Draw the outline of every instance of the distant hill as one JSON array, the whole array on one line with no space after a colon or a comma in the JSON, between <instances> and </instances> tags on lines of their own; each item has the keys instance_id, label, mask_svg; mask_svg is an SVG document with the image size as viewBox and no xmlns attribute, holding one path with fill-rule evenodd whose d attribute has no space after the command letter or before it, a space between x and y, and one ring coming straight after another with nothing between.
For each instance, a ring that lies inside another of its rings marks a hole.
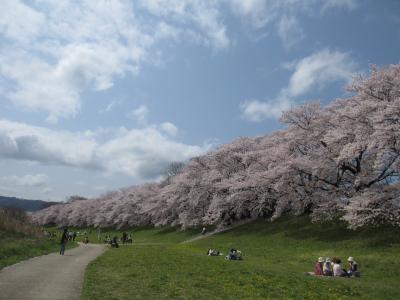
<instances>
[{"instance_id":1,"label":"distant hill","mask_svg":"<svg viewBox=\"0 0 400 300\"><path fill-rule=\"evenodd\" d=\"M14 207L22 209L22 210L32 212L40 210L48 207L55 204L59 204L56 202L50 202L39 200L30 200L13 197L0 196L0 207Z\"/></svg>"}]
</instances>

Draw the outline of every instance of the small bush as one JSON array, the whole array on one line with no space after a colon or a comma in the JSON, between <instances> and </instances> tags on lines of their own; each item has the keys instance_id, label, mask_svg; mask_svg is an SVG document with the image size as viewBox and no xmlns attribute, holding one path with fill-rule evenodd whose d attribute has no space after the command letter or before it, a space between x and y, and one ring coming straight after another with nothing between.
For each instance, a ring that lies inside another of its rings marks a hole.
<instances>
[{"instance_id":1,"label":"small bush","mask_svg":"<svg viewBox=\"0 0 400 300\"><path fill-rule=\"evenodd\" d=\"M36 226L31 223L28 216L24 210L17 208L7 207L5 208L0 208L0 230L7 231L29 235L39 236L41 231L39 227Z\"/></svg>"}]
</instances>

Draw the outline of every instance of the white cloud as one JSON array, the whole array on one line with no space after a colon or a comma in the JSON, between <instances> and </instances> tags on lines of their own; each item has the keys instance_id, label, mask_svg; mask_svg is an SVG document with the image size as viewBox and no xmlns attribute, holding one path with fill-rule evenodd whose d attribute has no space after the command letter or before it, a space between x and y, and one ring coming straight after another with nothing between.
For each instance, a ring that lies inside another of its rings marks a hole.
<instances>
[{"instance_id":1,"label":"white cloud","mask_svg":"<svg viewBox=\"0 0 400 300\"><path fill-rule=\"evenodd\" d=\"M324 49L300 60L294 67L295 70L290 79L289 85L285 92L287 93L289 97L294 97L305 94L313 88L322 88L327 84L338 80L349 81L353 75L355 64L351 60L349 54L338 51L332 51L328 49Z\"/></svg>"},{"instance_id":2,"label":"white cloud","mask_svg":"<svg viewBox=\"0 0 400 300\"><path fill-rule=\"evenodd\" d=\"M11 0L1 0L0 19L0 33L2 33L7 37L14 39L16 39L21 42L27 42L31 39L38 36L40 32L41 27L45 25L45 16L39 12L19 1Z\"/></svg>"},{"instance_id":3,"label":"white cloud","mask_svg":"<svg viewBox=\"0 0 400 300\"><path fill-rule=\"evenodd\" d=\"M273 102L264 102L256 100L246 100L240 104L240 108L242 111L242 117L249 121L256 122L260 122L268 118L277 118L281 115L282 111L289 109L291 105L287 98L282 98Z\"/></svg>"},{"instance_id":4,"label":"white cloud","mask_svg":"<svg viewBox=\"0 0 400 300\"><path fill-rule=\"evenodd\" d=\"M99 157L112 158L105 161L107 169L112 171L135 175L144 178L156 178L161 175L168 165L174 161L184 161L194 156L202 154L206 151L208 147L192 146L177 142L164 135L154 127L150 127L139 130L137 129L125 131L127 133L115 138L101 146L98 150Z\"/></svg>"},{"instance_id":5,"label":"white cloud","mask_svg":"<svg viewBox=\"0 0 400 300\"><path fill-rule=\"evenodd\" d=\"M277 6L272 3L273 2L268 3L264 0L230 0L226 2L228 2L233 13L241 17L243 21L249 23L256 28L260 28L264 26L275 18Z\"/></svg>"},{"instance_id":6,"label":"white cloud","mask_svg":"<svg viewBox=\"0 0 400 300\"><path fill-rule=\"evenodd\" d=\"M357 3L360 1L356 0L326 0L323 5L322 7L322 11L325 11L331 8L343 8L351 11L357 8L359 4Z\"/></svg>"},{"instance_id":7,"label":"white cloud","mask_svg":"<svg viewBox=\"0 0 400 300\"><path fill-rule=\"evenodd\" d=\"M283 15L278 24L278 34L281 39L286 50L288 50L301 41L304 37L304 33L297 20L295 17L291 16Z\"/></svg>"},{"instance_id":8,"label":"white cloud","mask_svg":"<svg viewBox=\"0 0 400 300\"><path fill-rule=\"evenodd\" d=\"M222 21L220 12L221 10L220 3L215 1L193 0L141 0L140 3L142 7L152 15L162 19L167 23L171 23L180 28L184 28L183 32L189 32L188 36L195 37L204 44L216 49L225 49L231 45L231 41L228 37L226 27Z\"/></svg>"},{"instance_id":9,"label":"white cloud","mask_svg":"<svg viewBox=\"0 0 400 300\"><path fill-rule=\"evenodd\" d=\"M93 169L102 170L107 173L121 173L139 179L156 179L172 161L184 161L194 156L201 155L210 149L208 145L200 146L183 144L172 139L173 127L171 123L164 123L161 127L170 131L166 135L154 125L140 129L127 129L123 127L118 129L101 129L97 132L76 132L53 130L41 127L37 127L22 123L13 122L6 120L0 120L0 157L17 160L30 161L45 165L58 165L84 169Z\"/></svg>"},{"instance_id":10,"label":"white cloud","mask_svg":"<svg viewBox=\"0 0 400 300\"><path fill-rule=\"evenodd\" d=\"M38 174L13 175L3 176L0 177L0 192L4 194L27 198L29 199L36 198L40 198L48 195L54 190L48 186L48 176L39 172Z\"/></svg>"},{"instance_id":11,"label":"white cloud","mask_svg":"<svg viewBox=\"0 0 400 300\"><path fill-rule=\"evenodd\" d=\"M169 136L173 137L177 135L178 133L178 129L173 123L167 122L165 122L160 125L160 129L164 132L168 134Z\"/></svg>"},{"instance_id":12,"label":"white cloud","mask_svg":"<svg viewBox=\"0 0 400 300\"><path fill-rule=\"evenodd\" d=\"M27 175L20 176L16 176L14 175L10 176L6 176L0 177L0 182L2 185L6 185L14 187L40 187L42 188L47 186L48 177L44 174L25 174Z\"/></svg>"},{"instance_id":13,"label":"white cloud","mask_svg":"<svg viewBox=\"0 0 400 300\"><path fill-rule=\"evenodd\" d=\"M0 34L7 39L0 51L0 75L12 81L13 85L8 85L3 94L18 107L25 110L44 111L48 113L47 121L56 122L61 118L75 117L80 111L82 93L88 90L101 91L109 89L113 86L115 79L130 74L137 74L144 63L158 63L160 52L155 48L158 42L166 39L177 41L180 35L189 32L198 40L212 48L223 49L230 45L225 26L220 20L219 12L214 3L198 1L185 3L181 11L179 1L169 3L162 1L145 1L142 6L150 13L149 19L136 16L136 8L140 4L134 4L129 1L85 1L77 2L41 0L28 5L18 0L6 0L2 5L0 13Z\"/></svg>"},{"instance_id":14,"label":"white cloud","mask_svg":"<svg viewBox=\"0 0 400 300\"><path fill-rule=\"evenodd\" d=\"M37 110L43 110L48 112L48 121L55 122L60 118L73 117L79 112L82 92L86 90L95 90L99 91L111 88L116 76L123 76L127 73L137 73L141 63L146 61L149 48L155 43L154 32L147 33L136 24L132 6L126 1L86 1L79 3L46 1L42 0L30 7L18 1L12 1L15 5L7 5L1 9L3 14L14 16L14 6L22 6L33 15L45 18L45 26L36 26L38 17L34 18L30 17L23 19L24 13L14 19L3 20L3 28L23 28L19 30L6 30L7 45L2 48L0 62L0 74L14 82L14 86L8 89L6 96L16 105L24 109ZM29 34L29 43L21 42L20 31L32 26L37 34Z\"/></svg>"},{"instance_id":15,"label":"white cloud","mask_svg":"<svg viewBox=\"0 0 400 300\"><path fill-rule=\"evenodd\" d=\"M267 102L263 102L256 100L247 100L240 104L240 108L242 111L242 117L250 121L259 122L267 118L278 118L284 110L288 109L295 104L296 97L305 95L314 89L322 90L328 84L339 81L349 82L355 70L355 64L347 53L325 49L304 58L299 61L286 64L286 68L295 69L290 78L288 86L282 89L275 100Z\"/></svg>"},{"instance_id":16,"label":"white cloud","mask_svg":"<svg viewBox=\"0 0 400 300\"><path fill-rule=\"evenodd\" d=\"M199 43L215 50L227 49L234 44L225 20L228 15L240 18L257 29L265 27L269 24L277 24L278 34L288 50L299 42L304 34L297 19L298 14L337 8L354 9L357 2L353 0L312 0L308 1L294 0L267 1L263 0L228 0L222 1L206 0L142 0L135 2L123 0L108 1L104 0L64 1L42 0L23 2L19 0L5 0L1 2L0 19L0 35L4 39L0 51L0 77L7 79L7 85L2 87L1 93L18 108L26 110L43 111L48 114L47 121L56 122L61 118L72 118L80 112L83 93L90 91L102 91L112 88L116 79L132 74L138 74L144 63L160 64L162 53L157 47L161 41Z\"/></svg>"},{"instance_id":17,"label":"white cloud","mask_svg":"<svg viewBox=\"0 0 400 300\"><path fill-rule=\"evenodd\" d=\"M297 20L299 16L304 15L320 16L332 9L341 9L352 10L357 7L358 0L295 0L225 0L229 5L232 12L241 19L243 23L248 24L252 27L259 30L269 31L268 26L277 28L277 34L282 40L284 47L288 50L303 39L305 35L301 25ZM265 35L265 31L262 35Z\"/></svg>"},{"instance_id":18,"label":"white cloud","mask_svg":"<svg viewBox=\"0 0 400 300\"><path fill-rule=\"evenodd\" d=\"M128 114L131 116L136 120L138 124L142 125L146 125L149 111L146 105L140 105L140 106Z\"/></svg>"},{"instance_id":19,"label":"white cloud","mask_svg":"<svg viewBox=\"0 0 400 300\"><path fill-rule=\"evenodd\" d=\"M301 13L315 14L324 13L330 9L341 9L354 10L358 5L359 0L306 0L308 1L300 0L225 0L230 6L233 13L243 18L243 21L248 22L254 26L260 28L271 22L275 21L284 14L288 14L293 15Z\"/></svg>"},{"instance_id":20,"label":"white cloud","mask_svg":"<svg viewBox=\"0 0 400 300\"><path fill-rule=\"evenodd\" d=\"M107 113L111 111L116 107L120 105L123 102L120 100L115 100L113 101L112 101L105 107L98 112L101 113Z\"/></svg>"},{"instance_id":21,"label":"white cloud","mask_svg":"<svg viewBox=\"0 0 400 300\"><path fill-rule=\"evenodd\" d=\"M65 131L55 131L45 128L32 126L22 123L13 122L5 120L0 120L0 156L20 160L24 160L40 162L44 164L55 164L78 167L91 168L99 168L100 166L95 155L95 149L97 144L94 138L83 133L73 133Z\"/></svg>"},{"instance_id":22,"label":"white cloud","mask_svg":"<svg viewBox=\"0 0 400 300\"><path fill-rule=\"evenodd\" d=\"M19 53L4 53L0 57L0 73L9 78L15 81L16 88L6 92L6 96L16 105L24 109L30 109L35 110L40 109L44 109L49 112L48 121L53 122L57 121L59 117L75 116L80 108L80 104L79 97L80 89L71 82L66 79L61 72L57 72L51 65L26 53L21 52Z\"/></svg>"}]
</instances>

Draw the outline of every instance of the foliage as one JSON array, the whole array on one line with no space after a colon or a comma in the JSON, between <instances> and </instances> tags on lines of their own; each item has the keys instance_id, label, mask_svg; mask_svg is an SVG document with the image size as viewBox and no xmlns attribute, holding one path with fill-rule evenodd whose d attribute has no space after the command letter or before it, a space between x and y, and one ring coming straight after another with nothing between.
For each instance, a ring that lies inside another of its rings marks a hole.
<instances>
[{"instance_id":1,"label":"foliage","mask_svg":"<svg viewBox=\"0 0 400 300\"><path fill-rule=\"evenodd\" d=\"M0 231L8 231L28 235L37 236L41 234L41 229L38 227L31 224L27 215L26 212L19 208L9 207L0 208Z\"/></svg>"},{"instance_id":2,"label":"foliage","mask_svg":"<svg viewBox=\"0 0 400 300\"><path fill-rule=\"evenodd\" d=\"M230 144L222 145L218 149L203 156L193 158L164 181L126 188L106 194L99 198L53 206L33 215L33 219L40 224L54 223L77 226L124 227L156 225L169 225L186 227L226 224L239 220L261 217L275 219L286 213L297 215L311 214L315 220L325 221L340 217L352 227L387 224L400 225L399 171L400 163L400 65L392 65L384 69L372 67L370 76L366 78L356 78L348 91L353 95L346 99L339 99L323 109L319 103L311 102L284 112L281 118L286 128L266 136L251 138L240 138Z\"/></svg>"}]
</instances>

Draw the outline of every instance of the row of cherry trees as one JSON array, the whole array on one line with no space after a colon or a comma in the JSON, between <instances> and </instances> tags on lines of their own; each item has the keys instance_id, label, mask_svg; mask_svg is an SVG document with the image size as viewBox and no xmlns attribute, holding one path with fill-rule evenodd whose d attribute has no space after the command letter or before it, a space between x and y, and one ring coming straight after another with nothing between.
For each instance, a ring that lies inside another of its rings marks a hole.
<instances>
[{"instance_id":1,"label":"row of cherry trees","mask_svg":"<svg viewBox=\"0 0 400 300\"><path fill-rule=\"evenodd\" d=\"M400 225L400 193L399 189L400 155L400 65L392 65L382 70L372 66L369 78L357 77L348 89L352 96L346 99L339 99L323 109L318 102L311 102L284 112L280 120L286 125L285 129L262 137L239 139L203 156L193 158L184 165L174 165L165 181L126 188L106 194L99 198L79 201L53 206L36 213L33 217L36 222L43 224L54 223L78 226L116 227L154 225L176 225L184 227L198 226L206 224L224 224L243 219L262 217L274 219L288 213L297 215L308 213L316 220L324 221L339 218L346 220L351 227L388 223Z\"/></svg>"}]
</instances>

